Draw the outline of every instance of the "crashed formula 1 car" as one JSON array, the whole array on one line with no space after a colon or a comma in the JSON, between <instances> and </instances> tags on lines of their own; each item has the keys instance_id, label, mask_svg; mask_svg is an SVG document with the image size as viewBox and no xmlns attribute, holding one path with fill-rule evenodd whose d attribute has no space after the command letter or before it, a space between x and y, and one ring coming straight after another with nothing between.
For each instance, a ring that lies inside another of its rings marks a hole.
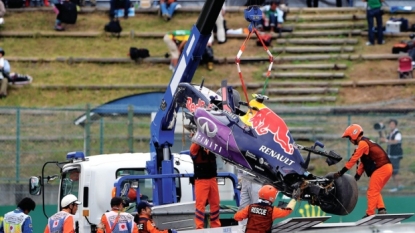
<instances>
[{"instance_id":1,"label":"crashed formula 1 car","mask_svg":"<svg viewBox=\"0 0 415 233\"><path fill-rule=\"evenodd\" d=\"M357 184L354 178L347 174L337 179L333 179L333 173L329 173L324 177L318 177L307 171L311 152L325 157L329 166L340 162L342 157L332 151L328 152L316 149L325 146L321 143L317 142L311 147L302 146L295 143L284 120L275 113L263 103L268 97L261 95L254 95L254 99L248 103L244 102L233 101L235 91L223 84L219 95L206 87L181 82L173 98L177 108L181 107L187 109L186 116L190 120L190 124L185 127L195 133L191 140L221 157L226 161L254 175L259 182L273 185L286 196L306 201L310 204L319 206L324 212L339 215L346 215L352 212L357 202L358 194ZM308 151L308 157L304 159L299 150ZM245 105L247 109L245 112L238 108L238 104Z\"/></svg>"}]
</instances>

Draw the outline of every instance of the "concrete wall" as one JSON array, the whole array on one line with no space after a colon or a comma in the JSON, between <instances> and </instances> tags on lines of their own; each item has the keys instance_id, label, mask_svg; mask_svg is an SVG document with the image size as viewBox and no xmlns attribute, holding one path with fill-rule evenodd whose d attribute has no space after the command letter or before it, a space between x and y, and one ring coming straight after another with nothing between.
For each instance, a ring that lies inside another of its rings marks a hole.
<instances>
[{"instance_id":1,"label":"concrete wall","mask_svg":"<svg viewBox=\"0 0 415 233\"><path fill-rule=\"evenodd\" d=\"M42 202L42 196L33 196L29 194L29 184L0 184L0 206L12 206L12 205L16 206L19 202L19 201L25 197L29 197L33 199L37 205L41 206ZM45 205L56 205L58 196L58 185L45 185Z\"/></svg>"}]
</instances>

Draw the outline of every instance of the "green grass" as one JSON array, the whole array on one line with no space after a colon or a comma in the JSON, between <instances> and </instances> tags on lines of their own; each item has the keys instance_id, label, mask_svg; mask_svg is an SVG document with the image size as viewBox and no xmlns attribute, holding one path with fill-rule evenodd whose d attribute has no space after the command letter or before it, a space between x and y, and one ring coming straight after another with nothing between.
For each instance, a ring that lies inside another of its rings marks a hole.
<instances>
[{"instance_id":1,"label":"green grass","mask_svg":"<svg viewBox=\"0 0 415 233\"><path fill-rule=\"evenodd\" d=\"M45 58L68 57L123 57L128 58L129 47L146 48L149 50L152 57L163 57L169 51L162 38L157 39L127 38L104 37L92 38L7 38L3 41L2 45L6 50L6 56L13 57L30 57ZM241 40L230 40L225 44L213 46L215 57L227 57L232 60L235 57L243 41ZM256 56L267 57L263 49L255 46L255 39L251 39L248 44L249 48L247 48L242 57Z\"/></svg>"},{"instance_id":2,"label":"green grass","mask_svg":"<svg viewBox=\"0 0 415 233\"><path fill-rule=\"evenodd\" d=\"M164 84L167 86L171 78L172 73L165 64L149 64L145 63L141 64L119 64L111 65L89 64L84 63L71 65L63 63L12 63L12 70L33 76L34 80L34 85L20 88L10 88L9 93L10 98L0 100L0 105L5 106L44 107L73 106L84 106L88 103L98 105L116 98L137 93L146 92L151 90L67 90L63 89L57 90L43 90L35 87L48 84L63 85L125 85L148 84ZM204 77L206 86L212 85L217 86L221 80L227 79L229 83L239 83L239 76L235 65L216 65L213 71L209 71L204 67L200 67L195 74L192 82L199 84ZM255 77L259 78L260 74L266 69L264 65L244 65L242 68L245 82L251 82Z\"/></svg>"},{"instance_id":3,"label":"green grass","mask_svg":"<svg viewBox=\"0 0 415 233\"><path fill-rule=\"evenodd\" d=\"M93 91L81 90L40 90L34 86L39 85L51 84L62 85L104 85L153 84L168 84L172 74L168 69L166 64L115 64L111 65L91 64L37 63L29 63L13 62L11 65L14 72L28 74L34 77L34 85L21 88L11 88L9 94L10 98L0 100L0 105L9 106L43 107L52 106L85 106L86 102L95 105L101 104L112 99L149 90L97 90ZM143 47L149 49L152 57L162 57L168 50L162 39L112 38L104 35L96 38L4 38L0 46L6 49L6 57L32 57L45 58L68 57L126 57L130 47ZM126 20L122 19L121 24L126 32L133 30L137 32L165 32L176 29L188 29L195 23L198 17L198 13L181 13L174 16L172 21L166 22L154 14L141 14ZM39 12L7 13L6 18L7 23L2 29L6 31L52 31L55 16L52 12ZM198 84L204 77L206 85L218 85L222 79L228 79L228 83L239 83L239 77L235 65L215 65L214 71L207 71L203 66L198 69L192 81ZM108 20L107 15L103 13L95 13L91 14L80 14L76 25L68 26L67 31L103 31L103 26ZM266 70L268 64L264 62L250 65L241 64L245 83L266 81L262 75ZM243 41L231 39L226 44L220 45L214 44L215 57L226 57L229 61L234 59ZM255 56L268 57L262 48L255 45L255 39L251 39L241 58ZM235 14L226 14L228 28L248 27L241 13ZM328 61L285 61L284 63L302 64L311 63L323 63ZM304 82L308 79L285 79L295 82ZM332 58L329 62L339 63L344 62ZM349 66L360 61L347 61ZM307 105L323 105L326 103L304 104ZM280 56L293 56L296 54L285 54ZM274 80L269 83L276 83L282 79ZM350 69L341 72L349 73ZM279 46L274 42L272 46Z\"/></svg>"},{"instance_id":4,"label":"green grass","mask_svg":"<svg viewBox=\"0 0 415 233\"><path fill-rule=\"evenodd\" d=\"M168 22L166 22L155 14L141 14L125 19L121 19L121 25L124 31L134 30L136 32L165 32L177 29L190 29L197 21L199 14L197 13L182 13L176 15ZM56 16L52 10L49 12L23 12L19 13L15 12L8 12L5 17L6 24L4 25L3 30L12 31L52 31ZM82 14L78 14L76 25L69 25L66 29L69 31L103 31L104 26L109 20L107 14L100 12L102 13ZM228 28L235 28L248 27L248 22L244 19L243 14L228 13L226 16Z\"/></svg>"},{"instance_id":5,"label":"green grass","mask_svg":"<svg viewBox=\"0 0 415 233\"><path fill-rule=\"evenodd\" d=\"M137 64L133 63L129 64L103 65L99 64L79 63L70 65L68 64L55 62L57 63L14 63L12 69L22 73L27 73L33 76L36 84L60 84L71 85L94 84L104 84L108 85L125 84L147 84L151 83L168 84L172 73L165 64Z\"/></svg>"}]
</instances>

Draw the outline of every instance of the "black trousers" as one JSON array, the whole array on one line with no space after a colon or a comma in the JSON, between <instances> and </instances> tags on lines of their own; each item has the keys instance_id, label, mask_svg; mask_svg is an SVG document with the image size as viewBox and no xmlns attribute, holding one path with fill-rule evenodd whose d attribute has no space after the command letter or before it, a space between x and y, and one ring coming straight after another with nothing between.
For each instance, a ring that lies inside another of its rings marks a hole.
<instances>
[{"instance_id":1,"label":"black trousers","mask_svg":"<svg viewBox=\"0 0 415 233\"><path fill-rule=\"evenodd\" d=\"M318 7L318 0L307 0L306 3L307 1L307 6L310 7ZM342 0L336 0L336 7L342 7Z\"/></svg>"},{"instance_id":2,"label":"black trousers","mask_svg":"<svg viewBox=\"0 0 415 233\"><path fill-rule=\"evenodd\" d=\"M319 0L307 0L306 3L307 1L307 6L310 7L318 7L318 4Z\"/></svg>"}]
</instances>

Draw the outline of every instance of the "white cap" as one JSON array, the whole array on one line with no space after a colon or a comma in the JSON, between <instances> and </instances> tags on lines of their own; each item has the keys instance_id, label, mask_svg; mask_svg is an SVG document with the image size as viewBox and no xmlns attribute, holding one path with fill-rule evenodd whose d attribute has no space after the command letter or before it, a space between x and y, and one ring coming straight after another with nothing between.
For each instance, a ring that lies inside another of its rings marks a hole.
<instances>
[{"instance_id":1,"label":"white cap","mask_svg":"<svg viewBox=\"0 0 415 233\"><path fill-rule=\"evenodd\" d=\"M72 194L69 194L65 196L61 201L61 207L63 208L68 206L73 203L79 205L83 203L79 201L78 201L76 196Z\"/></svg>"}]
</instances>

